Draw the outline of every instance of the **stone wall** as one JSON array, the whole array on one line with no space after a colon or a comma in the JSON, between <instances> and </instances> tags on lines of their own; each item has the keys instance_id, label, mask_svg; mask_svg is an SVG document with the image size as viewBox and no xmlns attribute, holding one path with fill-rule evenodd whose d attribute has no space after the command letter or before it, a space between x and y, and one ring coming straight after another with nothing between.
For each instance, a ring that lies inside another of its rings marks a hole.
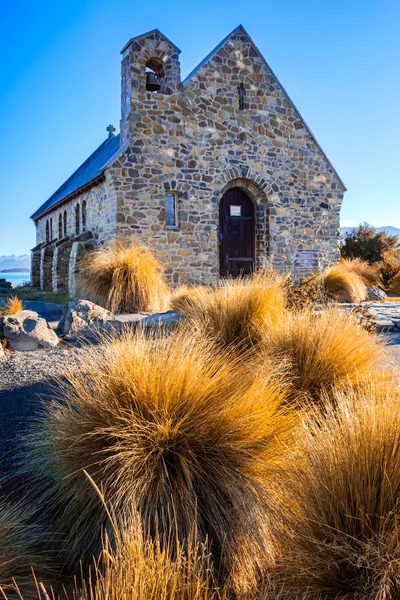
<instances>
[{"instance_id":1,"label":"stone wall","mask_svg":"<svg viewBox=\"0 0 400 600\"><path fill-rule=\"evenodd\" d=\"M144 66L149 55L162 56L175 65L174 73L179 76L176 49L162 40L153 39L127 50L123 60L123 87L124 107L121 126L130 142L129 150L110 169L117 193L117 234L149 245L164 263L168 277L173 283L192 282L211 283L218 279L219 265L217 237L219 202L225 190L233 186L242 187L255 202L257 219L257 264L269 256L280 270L292 269L295 249L319 251L320 269L335 262L339 255L339 215L344 188L321 150L273 74L243 31L238 31L183 85L177 80L168 93L157 94L144 91ZM179 230L167 230L165 223L165 193L170 190L177 191ZM243 88L243 111L239 107L239 87ZM132 85L127 92L128 74Z\"/></svg>"},{"instance_id":2,"label":"stone wall","mask_svg":"<svg viewBox=\"0 0 400 600\"><path fill-rule=\"evenodd\" d=\"M104 181L72 199L38 220L36 225L37 243L41 248L32 252L32 280L34 285L39 285L43 289L59 293L74 294L76 290L76 276L77 264L75 258L76 252L72 252L75 243L79 248L103 243L108 240L116 238L116 194L110 173L106 172ZM50 241L46 243L46 223L49 223ZM79 205L79 228L76 227L76 214ZM86 216L84 219L82 209L85 205ZM72 262L73 273L70 272Z\"/></svg>"},{"instance_id":3,"label":"stone wall","mask_svg":"<svg viewBox=\"0 0 400 600\"><path fill-rule=\"evenodd\" d=\"M86 230L93 234L92 245L121 237L149 246L163 263L167 277L175 285L187 282L209 284L219 280L218 224L220 199L229 188L238 187L245 191L255 205L256 225L256 261L258 267L270 259L278 270L293 270L296 250L315 251L318 255L318 266L322 269L339 259L339 213L345 189L323 152L278 81L245 32L239 27L185 82L180 81L179 50L157 31L133 40L124 49L122 64L121 121L121 154L105 171L103 181L39 219L37 223L37 245L46 244L46 223L52 222L51 248L41 246L40 275L41 286L63 292L68 279L69 290L74 290L78 256L82 251L75 223L76 207L86 205ZM160 93L146 92L146 65L164 63ZM165 219L165 194L172 191L176 194L178 227L167 229ZM59 233L59 215L63 229ZM295 277L309 275L303 271ZM84 226L80 217L80 233Z\"/></svg>"},{"instance_id":4,"label":"stone wall","mask_svg":"<svg viewBox=\"0 0 400 600\"><path fill-rule=\"evenodd\" d=\"M105 180L60 206L37 220L36 227L36 236L37 244L46 244L46 223L52 221L52 235L50 241L60 240L67 236L72 238L85 231L91 231L97 242L101 243L108 239L114 239L116 232L116 195L110 175L106 170ZM84 228L82 216L82 208L86 202L86 223ZM76 222L76 210L79 205L79 230L77 233ZM60 216L62 225L60 236L59 228ZM66 214L66 228L64 228L64 220Z\"/></svg>"}]
</instances>

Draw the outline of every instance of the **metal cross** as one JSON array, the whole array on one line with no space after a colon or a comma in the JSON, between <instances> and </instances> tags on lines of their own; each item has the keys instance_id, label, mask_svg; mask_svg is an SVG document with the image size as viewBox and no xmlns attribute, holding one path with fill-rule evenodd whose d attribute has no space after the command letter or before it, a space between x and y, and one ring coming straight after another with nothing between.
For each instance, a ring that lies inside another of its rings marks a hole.
<instances>
[{"instance_id":1,"label":"metal cross","mask_svg":"<svg viewBox=\"0 0 400 600\"><path fill-rule=\"evenodd\" d=\"M116 131L116 128L112 125L110 124L106 129L109 133L109 138L114 136Z\"/></svg>"}]
</instances>

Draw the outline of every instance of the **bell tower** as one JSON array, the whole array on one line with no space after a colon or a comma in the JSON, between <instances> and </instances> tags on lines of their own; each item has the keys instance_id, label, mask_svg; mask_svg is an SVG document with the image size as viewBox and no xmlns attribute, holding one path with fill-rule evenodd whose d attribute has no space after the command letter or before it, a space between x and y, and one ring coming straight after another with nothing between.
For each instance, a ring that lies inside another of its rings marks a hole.
<instances>
[{"instance_id":1,"label":"bell tower","mask_svg":"<svg viewBox=\"0 0 400 600\"><path fill-rule=\"evenodd\" d=\"M121 120L120 127L122 144L129 138L129 131L135 120L135 113L142 110L147 105L149 109L159 100L167 100L166 96L176 93L179 89L181 83L180 74L179 49L165 36L157 29L131 39L122 50L121 101Z\"/></svg>"}]
</instances>

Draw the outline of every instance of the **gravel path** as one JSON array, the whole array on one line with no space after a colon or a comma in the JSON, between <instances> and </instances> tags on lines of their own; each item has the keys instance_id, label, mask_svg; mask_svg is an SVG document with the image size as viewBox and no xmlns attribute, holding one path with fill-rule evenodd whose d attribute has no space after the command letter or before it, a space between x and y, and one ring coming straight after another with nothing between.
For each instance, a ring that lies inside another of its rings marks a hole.
<instances>
[{"instance_id":1,"label":"gravel path","mask_svg":"<svg viewBox=\"0 0 400 600\"><path fill-rule=\"evenodd\" d=\"M42 402L51 396L51 388L54 383L54 378L62 374L66 364L76 365L78 367L86 351L84 347L78 347L62 345L57 348L24 353L8 353L0 362L0 475L12 472L18 458L18 449L21 440L40 414L42 409Z\"/></svg>"}]
</instances>

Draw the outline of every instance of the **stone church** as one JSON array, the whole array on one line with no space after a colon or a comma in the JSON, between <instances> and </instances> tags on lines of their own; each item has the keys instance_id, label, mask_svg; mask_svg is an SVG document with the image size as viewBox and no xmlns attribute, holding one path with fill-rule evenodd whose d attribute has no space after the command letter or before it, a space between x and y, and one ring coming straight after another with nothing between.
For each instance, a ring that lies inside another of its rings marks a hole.
<instances>
[{"instance_id":1,"label":"stone church","mask_svg":"<svg viewBox=\"0 0 400 600\"><path fill-rule=\"evenodd\" d=\"M339 215L345 187L339 176L281 84L244 28L239 25L182 82L180 73L179 48L157 29L131 39L122 50L121 111L120 134L116 135L113 126L108 127L108 137L62 186L32 215L37 230L37 244L32 251L32 282L43 289L74 294L79 261L90 248L118 238L124 238L149 246L164 266L166 276L172 284L191 283L213 284L223 277L248 273L270 260L278 270L291 270L298 279L334 263L339 258Z\"/></svg>"}]
</instances>

